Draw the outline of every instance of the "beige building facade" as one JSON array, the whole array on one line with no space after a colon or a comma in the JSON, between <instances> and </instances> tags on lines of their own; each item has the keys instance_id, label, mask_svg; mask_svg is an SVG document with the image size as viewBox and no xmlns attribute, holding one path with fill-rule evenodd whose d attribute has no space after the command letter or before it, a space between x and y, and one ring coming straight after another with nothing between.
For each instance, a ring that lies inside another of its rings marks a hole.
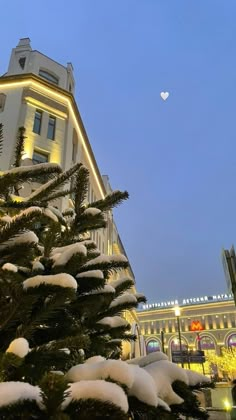
<instances>
[{"instance_id":1,"label":"beige building facade","mask_svg":"<svg viewBox=\"0 0 236 420\"><path fill-rule=\"evenodd\" d=\"M145 338L146 349L147 353L163 350L166 352L170 360L172 359L172 352L180 350L179 335L180 328L182 350L204 350L205 354L212 352L221 355L221 347L236 347L236 309L232 294L218 294L220 295L207 296L178 300L171 300L164 302L143 305L143 308L138 313L141 331ZM179 320L175 316L177 306L180 311ZM178 329L178 320L180 327Z\"/></svg>"},{"instance_id":2,"label":"beige building facade","mask_svg":"<svg viewBox=\"0 0 236 420\"><path fill-rule=\"evenodd\" d=\"M6 73L0 77L0 121L3 125L4 142L2 155L0 155L0 171L9 169L13 163L16 138L19 127L23 126L26 130L26 137L22 165L47 162L58 163L64 171L78 162L83 163L89 171L90 175L87 202L93 202L103 198L112 191L108 176L101 175L75 100L75 81L73 73L73 67L71 63L64 66L36 50L32 50L29 38L22 38L12 51L8 69ZM107 227L91 233L91 237L96 243L98 248L102 254L109 255L116 253L122 253L127 257L114 221L112 211L108 211L107 216ZM136 325L137 321L136 311L128 311L126 317L130 323ZM22 195L30 195L34 188L32 184L21 191ZM65 208L71 205L71 200L65 197L59 207ZM135 281L131 266L127 273ZM126 354L131 352L127 349Z\"/></svg>"},{"instance_id":3,"label":"beige building facade","mask_svg":"<svg viewBox=\"0 0 236 420\"><path fill-rule=\"evenodd\" d=\"M86 132L74 97L75 83L72 64L70 63L65 67L38 51L32 50L29 38L20 39L16 48L12 50L8 71L0 79L0 121L3 125L4 142L3 153L0 157L0 170L8 170L13 163L17 132L19 127L24 126L26 130L26 136L23 160L22 165L45 162L58 163L65 170L69 169L74 163L81 162L88 168L90 175L87 201L92 202L104 198L108 192L107 185L102 178ZM105 254L112 254L113 221L112 212L108 212L108 228L93 233L92 238L97 244L100 251ZM35 185L31 185L31 190L23 191L22 195L30 195ZM62 203L63 208L68 207L67 197Z\"/></svg>"}]
</instances>

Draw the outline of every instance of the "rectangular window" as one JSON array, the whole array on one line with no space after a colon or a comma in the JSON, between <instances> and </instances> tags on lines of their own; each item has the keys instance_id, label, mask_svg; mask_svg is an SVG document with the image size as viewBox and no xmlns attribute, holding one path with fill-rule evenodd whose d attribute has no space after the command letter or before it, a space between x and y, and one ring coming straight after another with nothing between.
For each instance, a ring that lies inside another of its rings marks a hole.
<instances>
[{"instance_id":1,"label":"rectangular window","mask_svg":"<svg viewBox=\"0 0 236 420\"><path fill-rule=\"evenodd\" d=\"M39 72L39 76L43 77L45 79L50 82L54 83L54 84L58 85L59 81L58 77L52 74L45 70L40 69Z\"/></svg>"},{"instance_id":2,"label":"rectangular window","mask_svg":"<svg viewBox=\"0 0 236 420\"><path fill-rule=\"evenodd\" d=\"M33 132L37 134L40 134L41 130L42 116L42 111L38 110L36 110L34 120L33 128Z\"/></svg>"},{"instance_id":3,"label":"rectangular window","mask_svg":"<svg viewBox=\"0 0 236 420\"><path fill-rule=\"evenodd\" d=\"M48 128L47 137L49 139L54 140L55 136L56 120L56 118L52 116L49 116Z\"/></svg>"},{"instance_id":4,"label":"rectangular window","mask_svg":"<svg viewBox=\"0 0 236 420\"><path fill-rule=\"evenodd\" d=\"M35 150L34 149L33 154L32 160L34 164L46 163L49 162L49 154L39 151Z\"/></svg>"}]
</instances>

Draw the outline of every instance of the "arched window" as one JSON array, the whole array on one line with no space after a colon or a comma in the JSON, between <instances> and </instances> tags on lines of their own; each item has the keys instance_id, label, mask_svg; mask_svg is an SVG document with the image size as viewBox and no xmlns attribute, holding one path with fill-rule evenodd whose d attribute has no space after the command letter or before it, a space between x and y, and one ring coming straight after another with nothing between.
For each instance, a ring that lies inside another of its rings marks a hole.
<instances>
[{"instance_id":1,"label":"arched window","mask_svg":"<svg viewBox=\"0 0 236 420\"><path fill-rule=\"evenodd\" d=\"M39 71L39 76L40 76L47 80L48 81L57 85L59 84L59 78L51 73L45 70L41 69Z\"/></svg>"},{"instance_id":2,"label":"arched window","mask_svg":"<svg viewBox=\"0 0 236 420\"><path fill-rule=\"evenodd\" d=\"M171 351L180 351L180 348L179 337L174 337L171 342ZM181 344L182 350L188 350L188 345L184 337L181 337Z\"/></svg>"},{"instance_id":3,"label":"arched window","mask_svg":"<svg viewBox=\"0 0 236 420\"><path fill-rule=\"evenodd\" d=\"M236 347L236 333L234 333L232 334L228 337L228 347Z\"/></svg>"},{"instance_id":4,"label":"arched window","mask_svg":"<svg viewBox=\"0 0 236 420\"><path fill-rule=\"evenodd\" d=\"M149 354L153 352L160 351L160 344L158 340L155 340L153 339L149 341L146 346L147 354Z\"/></svg>"},{"instance_id":5,"label":"arched window","mask_svg":"<svg viewBox=\"0 0 236 420\"><path fill-rule=\"evenodd\" d=\"M204 354L211 353L215 352L215 343L214 339L210 336L206 335L200 335L200 344L199 349L203 350L206 353Z\"/></svg>"}]
</instances>

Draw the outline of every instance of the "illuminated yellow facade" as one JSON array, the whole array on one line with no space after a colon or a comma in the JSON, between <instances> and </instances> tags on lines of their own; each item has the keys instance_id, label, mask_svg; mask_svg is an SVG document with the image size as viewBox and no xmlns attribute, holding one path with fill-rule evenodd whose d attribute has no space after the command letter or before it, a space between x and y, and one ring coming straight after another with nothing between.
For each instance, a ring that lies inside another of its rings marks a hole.
<instances>
[{"instance_id":1,"label":"illuminated yellow facade","mask_svg":"<svg viewBox=\"0 0 236 420\"><path fill-rule=\"evenodd\" d=\"M77 162L82 162L88 169L90 174L88 195L87 200L91 202L104 198L107 192L97 164L75 100L74 98L75 82L73 75L73 68L70 63L65 67L39 52L32 49L28 37L20 40L18 46L13 49L7 73L0 77L0 121L3 125L4 142L3 153L0 157L0 170L8 170L13 163L17 132L20 126L24 126L26 130L26 137L22 165L29 165L33 162L47 161L60 164L63 170L67 170ZM92 238L97 244L102 253L110 254L111 230L105 229L92 233ZM21 191L24 196L31 194L36 185L25 185L25 189ZM69 199L64 199L58 204L64 208L71 205ZM53 134L49 131L51 121L54 125ZM110 217L112 223L112 213Z\"/></svg>"},{"instance_id":2,"label":"illuminated yellow facade","mask_svg":"<svg viewBox=\"0 0 236 420\"><path fill-rule=\"evenodd\" d=\"M29 38L22 38L12 52L8 70L0 79L0 121L4 127L3 132L5 141L3 147L3 153L0 157L0 171L9 169L13 163L17 132L19 127L24 126L26 130L26 137L22 165L29 165L40 160L60 164L63 170L68 170L74 163L81 162L88 168L90 175L87 201L92 202L103 198L112 191L107 176L102 177L97 164L74 97L75 87L75 81L73 75L73 67L70 63L65 67L36 50L32 50ZM107 228L92 232L91 237L96 243L101 253L108 255L115 253L121 253L126 255L114 222L111 210L107 215ZM138 322L135 310L125 314L131 324ZM32 193L35 185L25 185L22 195L27 196ZM67 207L71 205L71 200L64 199L58 206ZM53 121L53 135L49 134L50 121ZM127 274L134 280L133 272L130 267ZM125 345L124 354L129 355L131 350Z\"/></svg>"},{"instance_id":3,"label":"illuminated yellow facade","mask_svg":"<svg viewBox=\"0 0 236 420\"><path fill-rule=\"evenodd\" d=\"M154 304L143 305L143 310L138 312L138 318L140 323L141 331L145 338L147 353L164 349L171 361L172 351L180 350L178 324L175 312L176 305L180 310L180 329L182 350L204 350L206 355L212 352L220 355L222 347L236 347L236 309L232 295L221 294L223 295L207 296L199 298L184 299L180 301L171 300Z\"/></svg>"}]
</instances>

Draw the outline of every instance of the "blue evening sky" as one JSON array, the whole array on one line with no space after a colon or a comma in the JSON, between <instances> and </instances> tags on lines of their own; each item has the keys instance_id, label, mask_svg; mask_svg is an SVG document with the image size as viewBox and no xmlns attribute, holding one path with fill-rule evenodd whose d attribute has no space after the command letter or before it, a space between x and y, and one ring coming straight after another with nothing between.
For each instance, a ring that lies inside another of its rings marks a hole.
<instances>
[{"instance_id":1,"label":"blue evening sky","mask_svg":"<svg viewBox=\"0 0 236 420\"><path fill-rule=\"evenodd\" d=\"M108 174L113 189L129 190L130 199L115 211L115 218L135 275L138 289L146 294L150 302L171 298L209 295L225 291L226 287L220 256L222 247L229 248L236 240L236 24L236 0L42 0L36 3L31 0L12 0L1 6L0 47L0 74L6 72L11 51L21 37L30 37L32 48L40 51L63 64L73 62L76 84L76 99L99 166L103 174ZM170 96L165 103L160 97L160 91L170 91Z\"/></svg>"}]
</instances>

